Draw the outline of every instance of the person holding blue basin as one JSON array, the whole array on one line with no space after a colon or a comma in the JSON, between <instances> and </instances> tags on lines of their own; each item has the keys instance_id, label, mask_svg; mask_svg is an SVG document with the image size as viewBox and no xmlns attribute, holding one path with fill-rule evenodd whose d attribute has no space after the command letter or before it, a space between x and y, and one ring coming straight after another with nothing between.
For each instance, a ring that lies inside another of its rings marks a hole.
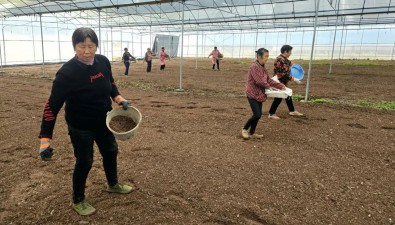
<instances>
[{"instance_id":1,"label":"person holding blue basin","mask_svg":"<svg viewBox=\"0 0 395 225\"><path fill-rule=\"evenodd\" d=\"M275 59L274 64L274 73L273 80L276 80L284 85L288 86L289 81L293 81L298 84L302 84L300 80L303 78L303 70L299 64L295 64L288 59L291 56L293 47L289 45L283 45L281 49L281 54ZM282 98L274 98L273 102L270 109L268 118L277 120L281 118L276 115L276 111L282 100ZM289 115L294 116L303 116L303 114L295 110L292 99L292 96L288 96L285 100L289 111Z\"/></svg>"}]
</instances>

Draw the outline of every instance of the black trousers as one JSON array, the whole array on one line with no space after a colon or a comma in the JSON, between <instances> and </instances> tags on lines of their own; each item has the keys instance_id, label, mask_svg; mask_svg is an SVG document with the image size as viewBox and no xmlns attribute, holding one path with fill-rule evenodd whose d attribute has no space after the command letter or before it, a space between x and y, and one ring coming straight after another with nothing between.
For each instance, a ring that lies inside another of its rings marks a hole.
<instances>
[{"instance_id":1,"label":"black trousers","mask_svg":"<svg viewBox=\"0 0 395 225\"><path fill-rule=\"evenodd\" d=\"M262 107L263 103L247 97L249 103L253 114L249 119L245 125L244 125L243 129L248 130L249 128L249 132L251 135L254 134L258 123L262 115Z\"/></svg>"},{"instance_id":2,"label":"black trousers","mask_svg":"<svg viewBox=\"0 0 395 225\"><path fill-rule=\"evenodd\" d=\"M282 98L274 98L273 102L269 111L270 116L271 115L275 114L278 107L282 101ZM295 110L293 103L292 98L293 97L289 96L285 99L287 105L290 112L294 112Z\"/></svg>"},{"instance_id":3,"label":"black trousers","mask_svg":"<svg viewBox=\"0 0 395 225\"><path fill-rule=\"evenodd\" d=\"M165 69L165 65L161 65L160 68L160 70L164 70Z\"/></svg>"},{"instance_id":4,"label":"black trousers","mask_svg":"<svg viewBox=\"0 0 395 225\"><path fill-rule=\"evenodd\" d=\"M82 130L76 129L69 125L68 127L69 133L74 150L74 155L76 160L74 169L72 182L73 184L73 202L78 203L85 199L85 188L87 177L92 167L93 162L94 142L96 143L104 161L102 161L108 185L112 186L118 183L117 170L117 161L118 147L114 135L110 132L106 126L104 126L95 130Z\"/></svg>"},{"instance_id":5,"label":"black trousers","mask_svg":"<svg viewBox=\"0 0 395 225\"><path fill-rule=\"evenodd\" d=\"M213 64L212 69L214 70L215 69L215 65L217 65L217 69L220 70L219 67L219 61L217 58L216 63L217 64Z\"/></svg>"},{"instance_id":6,"label":"black trousers","mask_svg":"<svg viewBox=\"0 0 395 225\"><path fill-rule=\"evenodd\" d=\"M152 63L152 59L151 61L147 61L147 67L146 71L149 72L151 72Z\"/></svg>"},{"instance_id":7,"label":"black trousers","mask_svg":"<svg viewBox=\"0 0 395 225\"><path fill-rule=\"evenodd\" d=\"M130 63L129 61L124 61L125 67L125 71L124 75L128 75L128 74Z\"/></svg>"}]
</instances>

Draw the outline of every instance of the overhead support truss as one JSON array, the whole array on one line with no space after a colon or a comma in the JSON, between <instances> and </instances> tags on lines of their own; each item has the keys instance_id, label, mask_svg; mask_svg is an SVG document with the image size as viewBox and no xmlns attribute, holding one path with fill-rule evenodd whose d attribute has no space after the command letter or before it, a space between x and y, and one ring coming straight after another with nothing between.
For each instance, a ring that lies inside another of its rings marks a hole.
<instances>
[{"instance_id":1,"label":"overhead support truss","mask_svg":"<svg viewBox=\"0 0 395 225\"><path fill-rule=\"evenodd\" d=\"M63 20L71 21L76 27L81 26L99 27L99 21L101 28L114 28L135 27L140 33L181 32L182 25L186 33L199 31L212 32L239 30L282 29L314 27L315 19L317 15L317 27L336 27L341 20L343 26L358 26L395 24L395 0L320 0L320 9L316 16L314 0L187 0L183 1L171 0L81 0L61 1L41 0L37 1L33 0L7 1L0 1L0 16L6 21L12 22L15 18L27 16L58 17L53 23L53 27L58 26L58 21ZM184 7L184 19L181 21L181 15ZM46 22L46 26L51 26L51 22Z\"/></svg>"}]
</instances>

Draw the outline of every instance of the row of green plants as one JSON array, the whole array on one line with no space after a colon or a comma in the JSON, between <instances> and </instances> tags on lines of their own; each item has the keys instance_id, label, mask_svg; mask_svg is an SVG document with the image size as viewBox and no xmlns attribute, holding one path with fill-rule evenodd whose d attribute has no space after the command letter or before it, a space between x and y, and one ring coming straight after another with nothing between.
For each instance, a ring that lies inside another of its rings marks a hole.
<instances>
[{"instance_id":1,"label":"row of green plants","mask_svg":"<svg viewBox=\"0 0 395 225\"><path fill-rule=\"evenodd\" d=\"M363 61L359 60L352 60L342 61L334 60L333 59L332 64L339 66L381 66L379 67L386 66L393 66L393 62L385 61L381 61L367 60ZM328 60L314 60L313 63L313 65L330 65L332 61ZM303 66L307 66L309 62L310 61L305 60L298 62Z\"/></svg>"},{"instance_id":2,"label":"row of green plants","mask_svg":"<svg viewBox=\"0 0 395 225\"><path fill-rule=\"evenodd\" d=\"M117 80L116 83L117 87L124 88L135 88L143 90L153 89L163 91L171 91L175 89L174 87L168 86L161 85L163 86L161 86L153 83L140 81L131 81Z\"/></svg>"},{"instance_id":3,"label":"row of green plants","mask_svg":"<svg viewBox=\"0 0 395 225\"><path fill-rule=\"evenodd\" d=\"M342 101L334 99L324 98L310 98L309 101L315 103L339 104L343 104L350 105L358 107L372 108L384 110L395 110L395 101L382 100L378 101L359 100L351 101L352 100L346 101ZM297 95L293 95L293 99L297 101L303 100L305 96Z\"/></svg>"},{"instance_id":4,"label":"row of green plants","mask_svg":"<svg viewBox=\"0 0 395 225\"><path fill-rule=\"evenodd\" d=\"M371 60L334 60L333 59L332 64L336 65L345 66L391 66L395 66L394 65L393 61L389 61ZM331 60L314 60L312 65L329 65L331 64ZM309 62L309 60L296 60L298 63L304 67L308 66ZM251 62L241 61L240 60L240 64L248 66Z\"/></svg>"},{"instance_id":5,"label":"row of green plants","mask_svg":"<svg viewBox=\"0 0 395 225\"><path fill-rule=\"evenodd\" d=\"M353 101L349 100L348 101L326 98L317 98L311 97L313 98L309 98L309 101L314 103L339 104L344 104L359 107L372 108L384 110L395 110L395 101L382 100L378 101L358 100ZM125 88L135 88L143 90L153 89L161 91L174 91L175 87L169 86L162 86L152 83L148 82L136 81L129 81L117 80L116 83L118 87ZM293 94L293 100L298 101L303 100L305 97L297 94Z\"/></svg>"}]
</instances>

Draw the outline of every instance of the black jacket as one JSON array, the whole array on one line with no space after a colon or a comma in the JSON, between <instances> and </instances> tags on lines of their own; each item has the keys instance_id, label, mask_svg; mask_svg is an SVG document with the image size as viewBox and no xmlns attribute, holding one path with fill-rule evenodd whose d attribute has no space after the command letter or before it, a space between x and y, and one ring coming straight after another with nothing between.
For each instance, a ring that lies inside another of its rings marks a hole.
<instances>
[{"instance_id":1,"label":"black jacket","mask_svg":"<svg viewBox=\"0 0 395 225\"><path fill-rule=\"evenodd\" d=\"M54 127L57 115L65 102L65 117L68 124L78 129L88 130L95 129L99 126L105 126L106 113L112 109L112 99L120 94L117 88L112 75L110 61L104 56L96 54L93 65L86 65L79 61L75 57L63 65L59 70L53 83L51 94L45 105L39 138L44 137L52 138Z\"/></svg>"}]
</instances>

